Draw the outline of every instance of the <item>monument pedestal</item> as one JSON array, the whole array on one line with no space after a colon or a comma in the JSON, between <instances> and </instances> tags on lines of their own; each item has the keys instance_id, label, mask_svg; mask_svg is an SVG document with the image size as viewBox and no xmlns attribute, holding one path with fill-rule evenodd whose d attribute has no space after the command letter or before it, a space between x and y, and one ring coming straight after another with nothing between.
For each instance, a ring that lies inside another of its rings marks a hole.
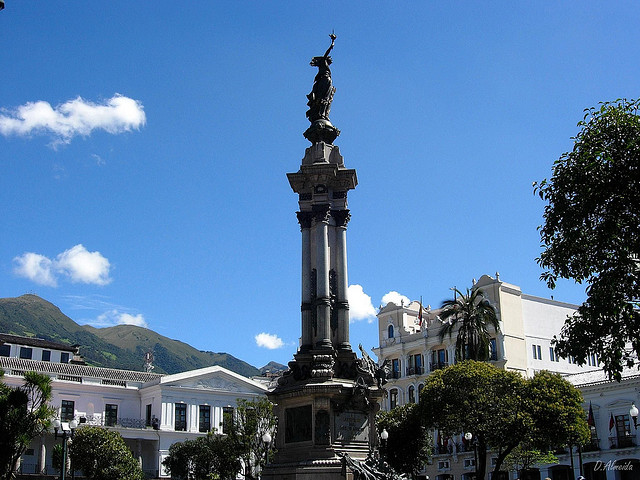
<instances>
[{"instance_id":1,"label":"monument pedestal","mask_svg":"<svg viewBox=\"0 0 640 480\"><path fill-rule=\"evenodd\" d=\"M366 377L360 376L353 380L328 378L292 381L290 385L280 385L268 396L275 405L274 412L278 418L278 428L276 438L276 451L273 461L263 469L262 478L272 480L334 480L346 479L341 454L346 453L353 459L364 460L377 445L377 432L375 426L375 418L383 392L380 388L366 385Z\"/></svg>"}]
</instances>

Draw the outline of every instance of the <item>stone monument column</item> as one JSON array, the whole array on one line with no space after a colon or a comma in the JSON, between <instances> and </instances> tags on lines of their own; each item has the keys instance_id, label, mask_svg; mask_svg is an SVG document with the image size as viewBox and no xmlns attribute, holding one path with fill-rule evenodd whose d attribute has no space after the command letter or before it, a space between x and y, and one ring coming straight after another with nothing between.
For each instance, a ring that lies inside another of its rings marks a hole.
<instances>
[{"instance_id":1,"label":"stone monument column","mask_svg":"<svg viewBox=\"0 0 640 480\"><path fill-rule=\"evenodd\" d=\"M330 268L329 247L329 229L330 205L326 204L313 205L314 218L315 222L314 228L316 251L316 281L317 291L315 300L317 324L317 332L315 340L315 348L328 349L332 348L330 326L330 296L329 273Z\"/></svg>"},{"instance_id":2,"label":"stone monument column","mask_svg":"<svg viewBox=\"0 0 640 480\"><path fill-rule=\"evenodd\" d=\"M313 312L311 282L312 271L311 264L311 234L310 230L313 217L309 212L297 212L298 220L300 224L302 239L302 282L301 289L302 293L301 312L302 319L301 352L306 352L312 348L313 344L313 327L312 322L314 317Z\"/></svg>"},{"instance_id":3,"label":"stone monument column","mask_svg":"<svg viewBox=\"0 0 640 480\"><path fill-rule=\"evenodd\" d=\"M348 462L351 467L364 460L377 446L375 419L383 393L381 386L383 376L375 363L364 351L362 360L353 352L349 339L349 319L346 230L350 215L346 195L357 186L356 170L345 167L344 160L334 141L341 132L330 123L328 116L335 91L329 67L332 63L330 55L336 36L331 34L331 47L320 57L313 57L311 65L318 68L311 93L307 96L309 109L306 116L312 124L303 134L312 143L306 150L298 171L287 175L291 188L298 196L297 218L300 225L302 254L301 259L301 344L275 389L268 394L278 419L273 462L266 466L261 477L266 480L344 480L343 472Z\"/></svg>"},{"instance_id":4,"label":"stone monument column","mask_svg":"<svg viewBox=\"0 0 640 480\"><path fill-rule=\"evenodd\" d=\"M347 296L348 286L347 263L347 255L346 234L347 224L350 218L350 211L346 209L344 210L336 210L331 213L335 221L336 239L336 282L337 292L335 306L337 310L337 332L336 345L339 350L346 350L351 351L351 346L349 342L349 305Z\"/></svg>"}]
</instances>

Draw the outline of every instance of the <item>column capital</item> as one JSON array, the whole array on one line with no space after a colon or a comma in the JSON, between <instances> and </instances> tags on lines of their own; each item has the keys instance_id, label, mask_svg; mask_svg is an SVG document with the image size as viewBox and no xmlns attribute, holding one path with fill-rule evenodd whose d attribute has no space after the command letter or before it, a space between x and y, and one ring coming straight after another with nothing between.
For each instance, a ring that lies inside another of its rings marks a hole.
<instances>
[{"instance_id":1,"label":"column capital","mask_svg":"<svg viewBox=\"0 0 640 480\"><path fill-rule=\"evenodd\" d=\"M331 213L332 217L333 217L337 227L345 227L349 221L351 216L349 209L343 210L332 210Z\"/></svg>"},{"instance_id":2,"label":"column capital","mask_svg":"<svg viewBox=\"0 0 640 480\"><path fill-rule=\"evenodd\" d=\"M328 223L331 211L330 210L330 204L321 204L319 205L312 205L312 210L314 218L317 223L322 222Z\"/></svg>"},{"instance_id":3,"label":"column capital","mask_svg":"<svg viewBox=\"0 0 640 480\"><path fill-rule=\"evenodd\" d=\"M314 217L314 213L312 212L307 212L309 211L304 212L300 211L302 212L296 212L297 218L300 225L301 229L309 229L311 226L312 220Z\"/></svg>"}]
</instances>

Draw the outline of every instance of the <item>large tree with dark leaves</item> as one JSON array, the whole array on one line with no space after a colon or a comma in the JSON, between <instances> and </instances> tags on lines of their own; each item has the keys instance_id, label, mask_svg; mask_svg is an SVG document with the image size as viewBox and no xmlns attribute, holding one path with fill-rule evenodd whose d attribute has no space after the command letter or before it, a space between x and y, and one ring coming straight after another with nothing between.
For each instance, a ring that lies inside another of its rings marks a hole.
<instances>
[{"instance_id":1,"label":"large tree with dark leaves","mask_svg":"<svg viewBox=\"0 0 640 480\"><path fill-rule=\"evenodd\" d=\"M638 100L616 100L586 110L572 151L565 153L554 163L552 179L534 183L534 190L547 204L544 213L544 223L539 229L544 250L537 261L545 270L541 277L553 289L558 278L571 279L587 285L587 298L574 315L568 318L556 342L556 349L560 355L575 357L578 363L585 363L588 354L597 354L609 375L619 380L623 366L636 363L640 349L640 313L639 309L640 289L640 121Z\"/></svg>"},{"instance_id":2,"label":"large tree with dark leaves","mask_svg":"<svg viewBox=\"0 0 640 480\"><path fill-rule=\"evenodd\" d=\"M55 412L47 403L51 398L51 379L44 375L33 372L25 372L24 377L24 382L23 386L11 387L0 381L0 479L5 480L14 478L19 459L34 438L43 434L49 426ZM5 373L0 370L0 379Z\"/></svg>"}]
</instances>

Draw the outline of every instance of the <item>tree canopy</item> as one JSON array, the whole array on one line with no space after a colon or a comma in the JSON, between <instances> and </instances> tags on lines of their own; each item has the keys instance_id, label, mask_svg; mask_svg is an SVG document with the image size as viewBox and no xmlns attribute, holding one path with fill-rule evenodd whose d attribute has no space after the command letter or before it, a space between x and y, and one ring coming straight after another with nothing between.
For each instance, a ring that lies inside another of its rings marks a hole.
<instances>
[{"instance_id":1,"label":"tree canopy","mask_svg":"<svg viewBox=\"0 0 640 480\"><path fill-rule=\"evenodd\" d=\"M415 476L421 469L428 459L432 448L431 436L427 434L427 430L420 420L420 411L417 404L412 403L397 407L389 411L378 411L376 422L379 433L386 429L389 438L381 446L383 458L396 472L407 473Z\"/></svg>"},{"instance_id":2,"label":"tree canopy","mask_svg":"<svg viewBox=\"0 0 640 480\"><path fill-rule=\"evenodd\" d=\"M492 327L496 333L500 331L496 310L485 296L482 290L478 288L467 289L466 295L454 288L455 298L443 301L439 317L444 323L439 335L441 342L447 334L450 338L457 328L455 355L457 361L469 359L482 361L490 359L490 344L491 334L488 327Z\"/></svg>"},{"instance_id":3,"label":"tree canopy","mask_svg":"<svg viewBox=\"0 0 640 480\"><path fill-rule=\"evenodd\" d=\"M92 480L144 480L144 474L138 462L133 456L120 434L113 430L95 426L84 426L76 430L69 446L69 452L73 469L82 471L84 476Z\"/></svg>"},{"instance_id":4,"label":"tree canopy","mask_svg":"<svg viewBox=\"0 0 640 480\"><path fill-rule=\"evenodd\" d=\"M32 372L26 372L24 384L18 387L11 387L0 381L0 478L7 480L14 477L18 461L33 439L47 430L55 411L47 404L51 397L51 379L47 376ZM0 379L5 373L0 370Z\"/></svg>"},{"instance_id":5,"label":"tree canopy","mask_svg":"<svg viewBox=\"0 0 640 480\"><path fill-rule=\"evenodd\" d=\"M243 468L239 458L241 453L236 442L230 437L209 432L206 437L199 437L194 440L188 440L172 444L169 449L169 454L162 463L174 479L187 480L209 480L215 478L226 480L236 478L237 473Z\"/></svg>"},{"instance_id":6,"label":"tree canopy","mask_svg":"<svg viewBox=\"0 0 640 480\"><path fill-rule=\"evenodd\" d=\"M640 174L640 101L619 99L586 109L572 151L564 153L554 164L552 179L534 183L534 190L547 204L544 211L544 224L539 227L543 251L537 261L545 270L540 277L553 289L558 278L570 279L587 284L587 299L566 322L556 342L558 354L574 357L582 365L589 354L597 354L609 375L619 380L623 366L635 364L640 352L640 337L637 333L640 322Z\"/></svg>"},{"instance_id":7,"label":"tree canopy","mask_svg":"<svg viewBox=\"0 0 640 480\"><path fill-rule=\"evenodd\" d=\"M256 478L272 448L272 444L266 445L262 438L266 432L273 437L275 433L276 419L273 413L273 405L265 398L255 400L238 399L235 412L224 419L225 430L223 435L211 432L207 436L174 444L170 447L169 454L163 463L174 478L185 480L202 480L216 478L224 480L234 478L243 468L245 478L249 479Z\"/></svg>"},{"instance_id":8,"label":"tree canopy","mask_svg":"<svg viewBox=\"0 0 640 480\"><path fill-rule=\"evenodd\" d=\"M544 451L557 447L584 442L589 438L584 411L581 406L582 398L578 390L559 376L548 372L540 372L528 381L518 373L500 369L487 363L468 360L434 372L427 378L420 396L421 419L426 427L436 429L446 436L471 433L478 452L477 479L484 479L486 471L486 454L489 448L498 454L494 471L499 471L505 458L520 445L530 449L539 448Z\"/></svg>"}]
</instances>

